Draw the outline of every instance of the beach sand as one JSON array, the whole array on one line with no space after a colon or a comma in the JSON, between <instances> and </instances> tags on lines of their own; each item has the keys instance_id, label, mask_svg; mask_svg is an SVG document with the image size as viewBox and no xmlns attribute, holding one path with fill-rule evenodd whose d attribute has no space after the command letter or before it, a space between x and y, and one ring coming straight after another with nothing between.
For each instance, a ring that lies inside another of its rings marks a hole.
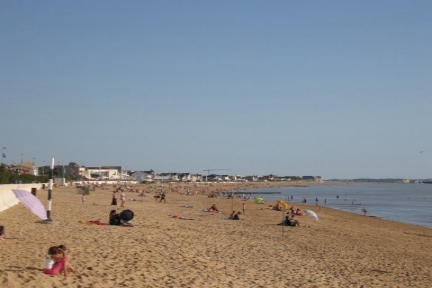
<instances>
[{"instance_id":1,"label":"beach sand","mask_svg":"<svg viewBox=\"0 0 432 288\"><path fill-rule=\"evenodd\" d=\"M233 209L241 212L243 200L239 199L211 198L201 194L217 191L275 185L267 183L255 183L250 185L227 184L209 185L163 184L133 185L129 187L140 192L144 190L144 197L135 192L125 191L127 199L125 208L117 206L117 210L130 209L135 213L132 227L86 224L89 220L100 219L104 222L108 221L113 186L98 188L86 197L85 203L81 203L81 195L76 187L58 187L53 190L52 213L53 224L44 224L21 204L0 212L0 224L5 226L7 240L0 240L0 287L225 287L432 287L432 232L430 228L404 224L361 215L352 214L313 205L294 205L302 210L308 208L316 212L321 218L317 221L308 216L297 216L302 227L285 227L277 225L282 219L282 212L267 209L275 202L256 204L246 200L246 212L241 221L225 220ZM51 277L42 273L42 259L51 245L66 244L70 262L77 271L65 277L59 275ZM155 201L154 195L162 189L166 191L166 203ZM37 191L38 198L47 205L47 189ZM204 212L203 208L208 208L215 203L223 213ZM180 216L194 220L182 220L171 216ZM187 196L187 189L192 195Z\"/></svg>"}]
</instances>

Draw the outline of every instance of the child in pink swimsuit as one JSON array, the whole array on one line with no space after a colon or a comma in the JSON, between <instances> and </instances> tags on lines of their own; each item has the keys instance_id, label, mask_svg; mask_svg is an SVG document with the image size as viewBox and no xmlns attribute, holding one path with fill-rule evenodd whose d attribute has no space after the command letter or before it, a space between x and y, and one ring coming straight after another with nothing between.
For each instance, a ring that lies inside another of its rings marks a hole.
<instances>
[{"instance_id":1,"label":"child in pink swimsuit","mask_svg":"<svg viewBox=\"0 0 432 288\"><path fill-rule=\"evenodd\" d=\"M49 248L48 253L46 256L43 261L43 271L45 274L52 275L56 275L62 272L65 277L67 276L67 271L74 271L74 270L67 260L65 251L56 246L53 246Z\"/></svg>"}]
</instances>

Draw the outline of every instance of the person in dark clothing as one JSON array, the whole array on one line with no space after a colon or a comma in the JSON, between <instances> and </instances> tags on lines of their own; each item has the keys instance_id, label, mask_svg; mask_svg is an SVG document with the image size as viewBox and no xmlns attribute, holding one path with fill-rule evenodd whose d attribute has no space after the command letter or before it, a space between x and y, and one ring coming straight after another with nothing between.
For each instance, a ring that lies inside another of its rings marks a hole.
<instances>
[{"instance_id":1,"label":"person in dark clothing","mask_svg":"<svg viewBox=\"0 0 432 288\"><path fill-rule=\"evenodd\" d=\"M4 226L0 226L0 240L4 240L5 238L4 239L5 235L5 230Z\"/></svg>"},{"instance_id":2,"label":"person in dark clothing","mask_svg":"<svg viewBox=\"0 0 432 288\"><path fill-rule=\"evenodd\" d=\"M240 216L241 212L236 212L238 213L235 213L232 219L233 220L240 220L239 214Z\"/></svg>"},{"instance_id":3,"label":"person in dark clothing","mask_svg":"<svg viewBox=\"0 0 432 288\"><path fill-rule=\"evenodd\" d=\"M111 210L111 211L109 215L109 225L120 225L121 223L119 214L115 211L117 210Z\"/></svg>"},{"instance_id":4,"label":"person in dark clothing","mask_svg":"<svg viewBox=\"0 0 432 288\"><path fill-rule=\"evenodd\" d=\"M117 191L114 191L112 195L112 200L111 205L112 205L116 206L117 204Z\"/></svg>"},{"instance_id":5,"label":"person in dark clothing","mask_svg":"<svg viewBox=\"0 0 432 288\"><path fill-rule=\"evenodd\" d=\"M294 215L291 215L291 218L288 214L287 216L286 214L285 219L283 224L286 226L300 226L300 225L299 221L294 219Z\"/></svg>"},{"instance_id":6,"label":"person in dark clothing","mask_svg":"<svg viewBox=\"0 0 432 288\"><path fill-rule=\"evenodd\" d=\"M164 191L162 191L160 195L160 202L164 201L165 204L166 202L166 196Z\"/></svg>"}]
</instances>

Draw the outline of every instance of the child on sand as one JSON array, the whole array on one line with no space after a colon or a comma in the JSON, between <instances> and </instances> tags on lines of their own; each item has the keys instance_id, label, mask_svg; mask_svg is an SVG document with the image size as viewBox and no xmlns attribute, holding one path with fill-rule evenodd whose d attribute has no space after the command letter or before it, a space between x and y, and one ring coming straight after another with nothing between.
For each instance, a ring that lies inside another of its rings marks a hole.
<instances>
[{"instance_id":1,"label":"child on sand","mask_svg":"<svg viewBox=\"0 0 432 288\"><path fill-rule=\"evenodd\" d=\"M57 246L53 246L49 248L48 253L43 260L43 273L53 276L54 275L58 275L61 271L66 278L68 271L74 272L73 267L69 263L67 259L66 252L62 249Z\"/></svg>"},{"instance_id":2,"label":"child on sand","mask_svg":"<svg viewBox=\"0 0 432 288\"><path fill-rule=\"evenodd\" d=\"M59 245L58 248L62 250L63 250L65 257L66 257L66 253L67 249L65 245ZM68 262L68 267L67 265L68 271L74 272L76 270L70 265L70 261L69 261ZM68 261L70 259L69 258L69 257L67 257Z\"/></svg>"}]
</instances>

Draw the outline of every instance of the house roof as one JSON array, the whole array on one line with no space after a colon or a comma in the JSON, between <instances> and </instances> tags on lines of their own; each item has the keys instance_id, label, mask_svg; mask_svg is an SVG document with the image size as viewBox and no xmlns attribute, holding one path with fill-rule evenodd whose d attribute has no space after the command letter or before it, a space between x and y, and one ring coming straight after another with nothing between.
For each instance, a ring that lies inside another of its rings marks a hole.
<instances>
[{"instance_id":1,"label":"house roof","mask_svg":"<svg viewBox=\"0 0 432 288\"><path fill-rule=\"evenodd\" d=\"M10 167L14 169L34 169L35 165L33 162L25 162L21 163L11 164Z\"/></svg>"}]
</instances>

